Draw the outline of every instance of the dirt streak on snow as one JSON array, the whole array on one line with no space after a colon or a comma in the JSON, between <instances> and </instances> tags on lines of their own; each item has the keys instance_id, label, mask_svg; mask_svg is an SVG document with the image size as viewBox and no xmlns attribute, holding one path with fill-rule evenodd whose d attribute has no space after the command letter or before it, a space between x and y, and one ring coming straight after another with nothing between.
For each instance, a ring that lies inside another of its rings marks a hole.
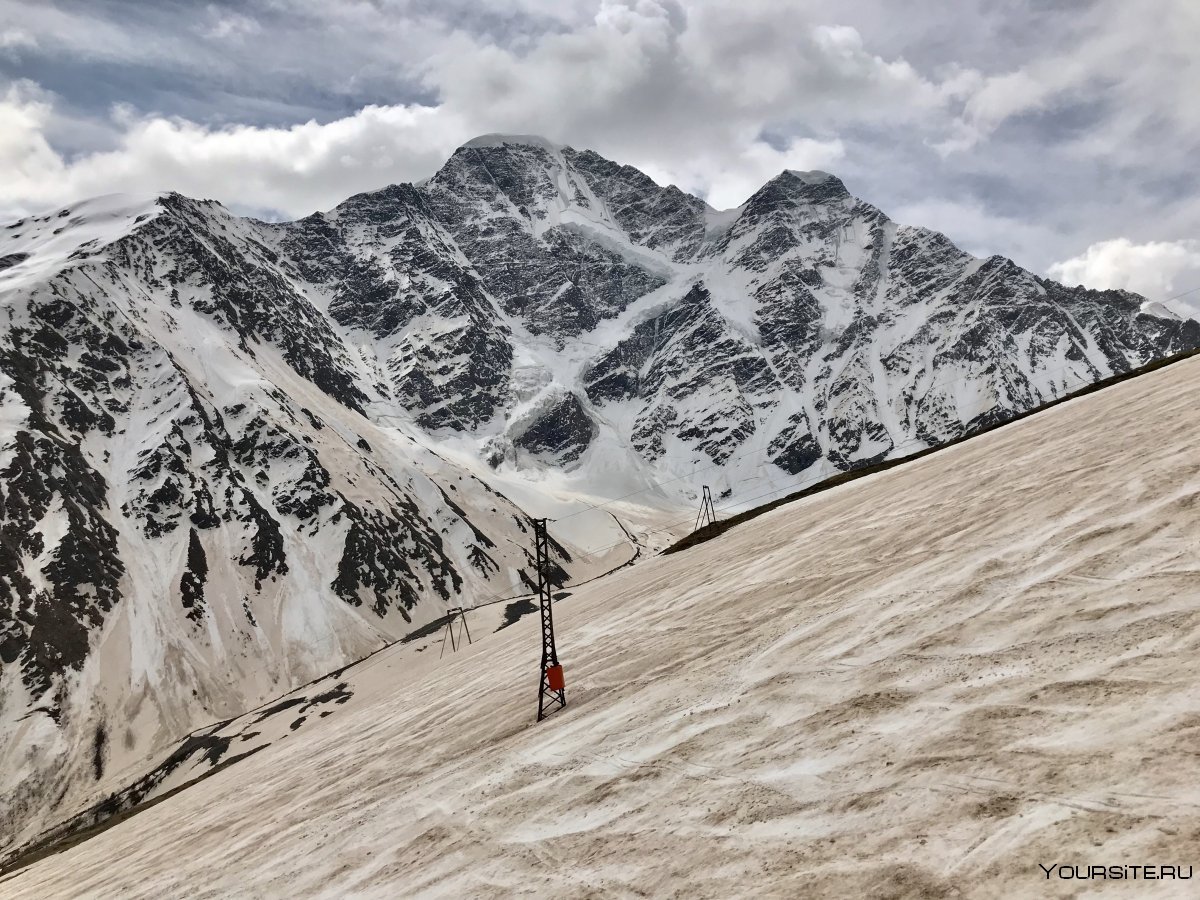
<instances>
[{"instance_id":1,"label":"dirt streak on snow","mask_svg":"<svg viewBox=\"0 0 1200 900\"><path fill-rule=\"evenodd\" d=\"M1183 896L1180 883L1048 881L1037 865L1200 865L1200 669L1200 410L1194 400L1200 360L1192 360L1070 403L933 456L777 510L706 545L628 569L579 591L556 607L570 706L546 723L532 724L538 625L532 616L446 660L383 653L348 678L356 698L333 715L65 853L40 861L0 886L11 896L506 896L521 890L544 896L1070 896L1084 888L1119 895Z\"/></svg>"}]
</instances>

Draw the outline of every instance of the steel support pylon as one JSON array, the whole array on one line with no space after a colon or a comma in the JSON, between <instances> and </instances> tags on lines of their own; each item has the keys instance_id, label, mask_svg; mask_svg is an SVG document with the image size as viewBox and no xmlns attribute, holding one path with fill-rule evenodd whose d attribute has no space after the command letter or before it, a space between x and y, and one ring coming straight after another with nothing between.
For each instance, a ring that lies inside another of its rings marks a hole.
<instances>
[{"instance_id":1,"label":"steel support pylon","mask_svg":"<svg viewBox=\"0 0 1200 900\"><path fill-rule=\"evenodd\" d=\"M460 607L448 608L446 619L446 627L443 633L439 659L444 655L447 636L453 652L457 652L460 647L473 642L468 628L466 616L466 608ZM456 641L454 630L455 619L459 621L459 633ZM465 635L466 642L462 641Z\"/></svg>"},{"instance_id":2,"label":"steel support pylon","mask_svg":"<svg viewBox=\"0 0 1200 900\"><path fill-rule=\"evenodd\" d=\"M716 514L709 486L705 485L703 489L702 505L698 514L694 531L711 524L715 524L717 520Z\"/></svg>"},{"instance_id":3,"label":"steel support pylon","mask_svg":"<svg viewBox=\"0 0 1200 900\"><path fill-rule=\"evenodd\" d=\"M539 680L538 721L566 705L565 686L562 680L562 671L557 655L553 625L551 586L548 579L549 559L549 541L546 519L534 519L533 523L535 532L535 551L538 599L540 611L542 646Z\"/></svg>"}]
</instances>

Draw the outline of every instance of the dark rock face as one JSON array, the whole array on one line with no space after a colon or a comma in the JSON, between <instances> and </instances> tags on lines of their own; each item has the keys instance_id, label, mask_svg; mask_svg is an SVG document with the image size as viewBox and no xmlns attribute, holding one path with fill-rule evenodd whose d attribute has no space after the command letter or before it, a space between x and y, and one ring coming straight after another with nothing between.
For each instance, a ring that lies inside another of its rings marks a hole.
<instances>
[{"instance_id":1,"label":"dark rock face","mask_svg":"<svg viewBox=\"0 0 1200 900\"><path fill-rule=\"evenodd\" d=\"M328 215L317 215L279 227L280 245L309 283L330 296L329 314L341 327L370 334L386 352L374 388L399 400L424 428L470 430L491 419L506 398L512 349L511 331L499 318L494 302L485 292L476 273L462 263L447 232L430 216L426 202L412 186L402 185L352 198ZM364 247L374 254L381 243L389 246L386 253L363 258Z\"/></svg>"},{"instance_id":2,"label":"dark rock face","mask_svg":"<svg viewBox=\"0 0 1200 900\"><path fill-rule=\"evenodd\" d=\"M193 528L189 534L186 567L182 575L180 588L182 604L186 611L187 617L194 622L200 621L204 613L204 590L208 572L207 559L197 531Z\"/></svg>"},{"instance_id":3,"label":"dark rock face","mask_svg":"<svg viewBox=\"0 0 1200 900\"><path fill-rule=\"evenodd\" d=\"M666 278L626 259L591 237L592 232L569 223L555 224L547 210L561 204L590 204L584 179L573 178L547 149L535 146L468 148L459 149L423 190L429 207L479 272L482 287L499 302L505 312L519 319L532 333L548 335L559 346L624 310L629 303L666 283Z\"/></svg>"},{"instance_id":4,"label":"dark rock face","mask_svg":"<svg viewBox=\"0 0 1200 900\"><path fill-rule=\"evenodd\" d=\"M803 413L797 413L790 417L786 426L772 441L769 447L771 461L781 469L791 475L800 474L824 457L824 452L813 436L812 427Z\"/></svg>"},{"instance_id":5,"label":"dark rock face","mask_svg":"<svg viewBox=\"0 0 1200 900\"><path fill-rule=\"evenodd\" d=\"M626 232L633 243L666 252L677 261L683 262L696 256L706 237L705 204L700 199L686 194L673 186L663 188L635 168L616 164L591 151L578 152L567 147L563 152L566 161L581 175L592 195L605 203L619 226ZM583 204L592 205L586 195L580 193L575 199Z\"/></svg>"},{"instance_id":6,"label":"dark rock face","mask_svg":"<svg viewBox=\"0 0 1200 900\"><path fill-rule=\"evenodd\" d=\"M757 406L746 396L768 394L779 385L764 358L730 329L713 304L709 291L698 283L667 312L639 324L632 334L583 374L587 394L595 404L629 399L643 402L632 435L633 446L651 461L664 453L662 436L672 431L718 463L725 462L734 448L755 432L757 410L771 407L770 399Z\"/></svg>"},{"instance_id":7,"label":"dark rock face","mask_svg":"<svg viewBox=\"0 0 1200 900\"><path fill-rule=\"evenodd\" d=\"M820 272L795 261L789 261L784 264L778 277L765 282L754 293L759 303L756 320L763 343L779 376L791 389L802 390L806 385L805 365L822 343L823 310L812 290L824 284Z\"/></svg>"},{"instance_id":8,"label":"dark rock face","mask_svg":"<svg viewBox=\"0 0 1200 900\"><path fill-rule=\"evenodd\" d=\"M194 287L192 309L215 319L236 337L240 349L253 356L255 344L272 344L293 369L337 401L358 412L366 396L356 385L351 363L340 340L328 322L274 266L273 250L253 239L236 244L212 227L211 212L206 205L172 194L162 200L167 213L144 226L135 239L118 248L113 263L133 267L150 264L155 259L168 259L172 263L163 274L149 279L151 288L165 282L177 290L182 284Z\"/></svg>"},{"instance_id":9,"label":"dark rock face","mask_svg":"<svg viewBox=\"0 0 1200 900\"><path fill-rule=\"evenodd\" d=\"M514 441L516 445L531 453L546 457L560 464L575 462L586 450L596 435L596 426L575 393L567 393L546 410L542 411Z\"/></svg>"},{"instance_id":10,"label":"dark rock face","mask_svg":"<svg viewBox=\"0 0 1200 900\"><path fill-rule=\"evenodd\" d=\"M0 480L0 564L7 589L0 598L0 660L16 670L33 697L47 697L47 713L57 720L66 689L60 675L80 669L88 654L90 633L100 628L120 598L119 583L125 568L118 552L116 531L107 518L109 484L80 448L80 441L91 431L111 428L111 420L103 406L87 403L80 395L105 378L86 365L72 371L58 359L55 351L75 341L91 347L104 344L104 334L69 304L54 294L31 302L28 326L9 331L9 346L0 352L0 370L10 382L0 393L0 407L25 424L12 434ZM49 546L41 524L55 518L63 536L56 546Z\"/></svg>"}]
</instances>

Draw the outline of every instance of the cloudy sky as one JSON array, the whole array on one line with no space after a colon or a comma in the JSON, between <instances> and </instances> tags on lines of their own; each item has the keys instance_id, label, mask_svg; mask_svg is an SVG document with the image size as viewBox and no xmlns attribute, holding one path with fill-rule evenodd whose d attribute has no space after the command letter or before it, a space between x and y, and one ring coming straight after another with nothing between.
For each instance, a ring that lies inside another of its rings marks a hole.
<instances>
[{"instance_id":1,"label":"cloudy sky","mask_svg":"<svg viewBox=\"0 0 1200 900\"><path fill-rule=\"evenodd\" d=\"M0 0L0 219L103 193L174 189L265 217L293 217L330 207L354 192L430 175L456 146L480 132L534 133L596 151L729 208L783 168L826 168L898 221L940 229L972 253L998 253L1073 284L1128 287L1159 299L1200 285L1200 2L1190 0L956 0L952 2L701 0L221 0Z\"/></svg>"}]
</instances>

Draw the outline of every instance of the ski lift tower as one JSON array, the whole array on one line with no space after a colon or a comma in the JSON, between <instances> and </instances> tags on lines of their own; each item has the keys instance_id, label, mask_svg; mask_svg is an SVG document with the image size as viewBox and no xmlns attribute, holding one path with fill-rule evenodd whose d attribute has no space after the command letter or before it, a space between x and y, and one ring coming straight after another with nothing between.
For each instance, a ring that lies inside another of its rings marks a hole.
<instances>
[{"instance_id":1,"label":"ski lift tower","mask_svg":"<svg viewBox=\"0 0 1200 900\"><path fill-rule=\"evenodd\" d=\"M553 626L551 589L548 578L549 558L549 542L546 518L533 520L535 535L535 553L542 642L542 650L539 675L538 721L566 705L563 669L558 660Z\"/></svg>"}]
</instances>

